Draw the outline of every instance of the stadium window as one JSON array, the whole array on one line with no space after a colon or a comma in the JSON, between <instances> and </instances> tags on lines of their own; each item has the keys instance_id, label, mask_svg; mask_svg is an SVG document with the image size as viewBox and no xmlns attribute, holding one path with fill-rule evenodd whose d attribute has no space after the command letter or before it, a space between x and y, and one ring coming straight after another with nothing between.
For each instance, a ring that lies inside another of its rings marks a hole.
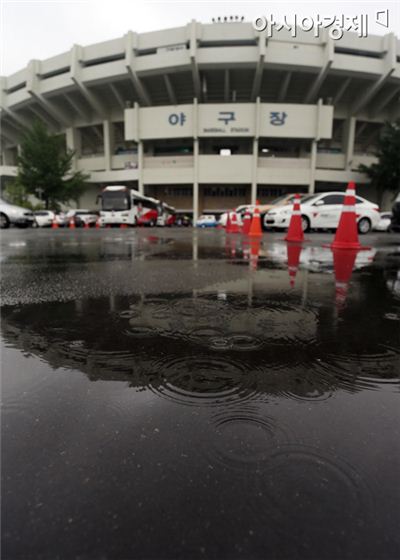
<instances>
[{"instance_id":1,"label":"stadium window","mask_svg":"<svg viewBox=\"0 0 400 560\"><path fill-rule=\"evenodd\" d=\"M192 194L192 189L189 187L167 187L164 191L165 195L180 197L191 196Z\"/></svg>"},{"instance_id":2,"label":"stadium window","mask_svg":"<svg viewBox=\"0 0 400 560\"><path fill-rule=\"evenodd\" d=\"M258 190L258 196L261 197L271 197L275 198L282 195L284 191L280 188L263 187L259 187Z\"/></svg>"},{"instance_id":3,"label":"stadium window","mask_svg":"<svg viewBox=\"0 0 400 560\"><path fill-rule=\"evenodd\" d=\"M219 187L204 187L204 196L209 197L242 197L246 196L246 188L242 187Z\"/></svg>"}]
</instances>

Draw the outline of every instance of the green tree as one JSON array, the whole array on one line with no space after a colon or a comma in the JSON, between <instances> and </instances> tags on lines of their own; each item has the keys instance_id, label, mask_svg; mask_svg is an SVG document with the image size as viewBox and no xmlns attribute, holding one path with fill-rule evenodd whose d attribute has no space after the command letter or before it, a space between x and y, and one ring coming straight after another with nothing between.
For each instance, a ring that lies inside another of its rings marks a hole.
<instances>
[{"instance_id":1,"label":"green tree","mask_svg":"<svg viewBox=\"0 0 400 560\"><path fill-rule=\"evenodd\" d=\"M24 207L28 207L28 194L24 186L19 183L18 178L5 185L4 190L4 198L9 202L16 205Z\"/></svg>"},{"instance_id":2,"label":"green tree","mask_svg":"<svg viewBox=\"0 0 400 560\"><path fill-rule=\"evenodd\" d=\"M374 163L369 166L364 165L360 165L359 170L367 175L371 180L371 184L376 188L379 198L382 199L383 191L388 190L395 194L400 191L400 118L392 123L386 122L378 140L378 148L375 154L378 159L378 163Z\"/></svg>"},{"instance_id":3,"label":"green tree","mask_svg":"<svg viewBox=\"0 0 400 560\"><path fill-rule=\"evenodd\" d=\"M64 138L58 135L50 134L43 123L37 119L32 127L22 138L20 154L17 159L18 172L16 182L17 186L22 186L28 194L32 194L44 202L45 208L57 208L60 203L67 203L71 200L77 202L85 187L85 183L89 176L79 172L71 172L74 152L65 148Z\"/></svg>"}]
</instances>

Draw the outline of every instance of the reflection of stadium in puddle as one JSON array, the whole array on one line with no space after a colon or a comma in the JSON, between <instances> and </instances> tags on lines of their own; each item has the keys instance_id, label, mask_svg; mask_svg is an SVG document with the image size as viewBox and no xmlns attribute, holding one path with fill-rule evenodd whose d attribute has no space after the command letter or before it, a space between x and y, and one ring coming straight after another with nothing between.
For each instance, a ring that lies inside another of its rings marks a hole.
<instances>
[{"instance_id":1,"label":"reflection of stadium in puddle","mask_svg":"<svg viewBox=\"0 0 400 560\"><path fill-rule=\"evenodd\" d=\"M295 299L270 298L258 293L253 294L250 307L244 294L229 294L223 299L217 290L213 295L205 294L190 297L187 293L91 300L82 300L78 303L59 303L3 308L2 329L6 340L28 352L42 356L54 367L69 367L81 370L91 379L109 379L126 381L133 387L148 389L169 400L190 405L214 405L249 399L263 399L267 396L314 402L323 401L333 396L338 388L350 392L383 387L392 392L398 384L398 358L392 329L382 329L377 336L360 335L351 328L339 340L337 328L332 328L332 315L321 305L300 306ZM393 322L385 319L388 328Z\"/></svg>"},{"instance_id":2,"label":"reflection of stadium in puddle","mask_svg":"<svg viewBox=\"0 0 400 560\"><path fill-rule=\"evenodd\" d=\"M228 301L205 296L194 298L160 297L155 301L151 298L144 306L142 302L130 306L130 309L122 312L121 316L130 320L126 333L143 332L148 329L149 334L167 335L205 345L214 350L240 350L245 351L258 350L267 342L302 344L312 344L315 339L317 320L315 311L310 308L306 309L291 301L275 302L253 297L252 306L248 306L246 299L239 297L233 297Z\"/></svg>"}]
</instances>

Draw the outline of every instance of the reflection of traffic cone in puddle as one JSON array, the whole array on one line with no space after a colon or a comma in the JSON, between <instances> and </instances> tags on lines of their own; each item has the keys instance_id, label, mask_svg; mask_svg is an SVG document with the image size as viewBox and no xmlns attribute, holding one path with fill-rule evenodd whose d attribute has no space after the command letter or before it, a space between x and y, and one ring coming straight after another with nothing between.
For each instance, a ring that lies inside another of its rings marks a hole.
<instances>
[{"instance_id":1,"label":"reflection of traffic cone in puddle","mask_svg":"<svg viewBox=\"0 0 400 560\"><path fill-rule=\"evenodd\" d=\"M231 225L230 233L239 233L239 229L238 218L236 212L232 212Z\"/></svg>"},{"instance_id":2,"label":"reflection of traffic cone in puddle","mask_svg":"<svg viewBox=\"0 0 400 560\"><path fill-rule=\"evenodd\" d=\"M339 249L332 249L334 263L335 283L336 297L335 295L336 304L338 309L343 308L346 300L348 289L348 284L350 280L357 255L358 251L357 249L349 249L345 250Z\"/></svg>"},{"instance_id":3,"label":"reflection of traffic cone in puddle","mask_svg":"<svg viewBox=\"0 0 400 560\"><path fill-rule=\"evenodd\" d=\"M260 218L260 212L258 206L258 201L256 201L256 204L253 213L253 215L249 232L249 236L252 237L261 237L262 235L261 223Z\"/></svg>"},{"instance_id":4,"label":"reflection of traffic cone in puddle","mask_svg":"<svg viewBox=\"0 0 400 560\"><path fill-rule=\"evenodd\" d=\"M230 211L228 211L227 214L227 218L226 225L225 230L226 228L226 233L230 233L231 226Z\"/></svg>"},{"instance_id":5,"label":"reflection of traffic cone in puddle","mask_svg":"<svg viewBox=\"0 0 400 560\"><path fill-rule=\"evenodd\" d=\"M243 259L247 261L250 257L250 247L248 242L246 241L242 243L242 251Z\"/></svg>"},{"instance_id":6,"label":"reflection of traffic cone in puddle","mask_svg":"<svg viewBox=\"0 0 400 560\"><path fill-rule=\"evenodd\" d=\"M286 241L296 242L300 242L304 241L304 235L302 225L301 211L300 204L300 195L296 193L293 205L292 215L289 226L288 232L285 238Z\"/></svg>"},{"instance_id":7,"label":"reflection of traffic cone in puddle","mask_svg":"<svg viewBox=\"0 0 400 560\"><path fill-rule=\"evenodd\" d=\"M235 258L236 256L236 245L234 241L232 244L231 242L231 247L230 254L231 258Z\"/></svg>"},{"instance_id":8,"label":"reflection of traffic cone in puddle","mask_svg":"<svg viewBox=\"0 0 400 560\"><path fill-rule=\"evenodd\" d=\"M244 216L243 220L242 231L243 234L248 235L250 230L251 222L251 216L249 210L247 209Z\"/></svg>"},{"instance_id":9,"label":"reflection of traffic cone in puddle","mask_svg":"<svg viewBox=\"0 0 400 560\"><path fill-rule=\"evenodd\" d=\"M251 270L257 270L259 256L260 248L261 243L260 240L252 240L250 243L250 262L249 262Z\"/></svg>"},{"instance_id":10,"label":"reflection of traffic cone in puddle","mask_svg":"<svg viewBox=\"0 0 400 560\"><path fill-rule=\"evenodd\" d=\"M287 255L288 269L290 281L290 285L293 289L295 285L295 279L297 272L302 248L301 244L287 243Z\"/></svg>"},{"instance_id":11,"label":"reflection of traffic cone in puddle","mask_svg":"<svg viewBox=\"0 0 400 560\"><path fill-rule=\"evenodd\" d=\"M346 190L344 202L339 222L334 241L331 245L331 249L368 249L359 243L357 225L355 203L355 182L349 182Z\"/></svg>"},{"instance_id":12,"label":"reflection of traffic cone in puddle","mask_svg":"<svg viewBox=\"0 0 400 560\"><path fill-rule=\"evenodd\" d=\"M231 238L226 238L225 244L225 248L226 256L229 258L235 258L236 256L236 242Z\"/></svg>"}]
</instances>

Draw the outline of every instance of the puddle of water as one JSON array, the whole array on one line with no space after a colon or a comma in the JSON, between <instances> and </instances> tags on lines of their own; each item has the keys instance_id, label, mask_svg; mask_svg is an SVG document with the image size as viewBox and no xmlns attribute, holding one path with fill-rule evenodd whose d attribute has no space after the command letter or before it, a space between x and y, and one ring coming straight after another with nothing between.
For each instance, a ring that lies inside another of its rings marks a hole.
<instances>
[{"instance_id":1,"label":"puddle of water","mask_svg":"<svg viewBox=\"0 0 400 560\"><path fill-rule=\"evenodd\" d=\"M104 241L116 243L110 250L116 256L125 236L106 233L83 248L82 281L76 279L76 254L66 266L62 281L46 294L38 273L40 245L18 262L23 245L15 245L15 261L6 260L1 332L5 347L3 353L3 500L3 550L9 558L210 558L395 558L400 549L399 524L400 412L398 407L400 366L400 301L398 256L391 251L362 252L338 263L330 251L313 246L294 250L283 244L259 243L257 250L230 239L228 250L219 233L197 237L198 247L194 253L192 233L159 244L157 236L132 240L139 250L129 254L129 264L100 256ZM55 245L45 265L50 284L60 273L58 263L72 246ZM125 278L109 293L103 291L101 274L117 279L116 271ZM173 269L181 248L185 262L178 272ZM64 300L60 295L73 281L77 288ZM95 275L86 276L93 263L99 266Z\"/></svg>"}]
</instances>

